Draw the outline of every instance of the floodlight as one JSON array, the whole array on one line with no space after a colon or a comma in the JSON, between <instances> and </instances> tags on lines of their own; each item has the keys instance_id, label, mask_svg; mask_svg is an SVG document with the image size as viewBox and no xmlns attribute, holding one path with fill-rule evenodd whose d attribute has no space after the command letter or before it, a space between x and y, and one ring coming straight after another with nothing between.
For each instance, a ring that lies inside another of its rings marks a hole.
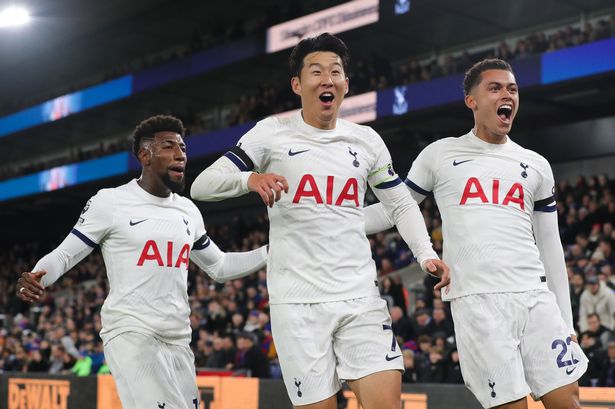
<instances>
[{"instance_id":1,"label":"floodlight","mask_svg":"<svg viewBox=\"0 0 615 409\"><path fill-rule=\"evenodd\" d=\"M8 27L12 27L24 25L29 22L30 18L29 12L25 8L17 6L10 6L0 11L0 28Z\"/></svg>"}]
</instances>

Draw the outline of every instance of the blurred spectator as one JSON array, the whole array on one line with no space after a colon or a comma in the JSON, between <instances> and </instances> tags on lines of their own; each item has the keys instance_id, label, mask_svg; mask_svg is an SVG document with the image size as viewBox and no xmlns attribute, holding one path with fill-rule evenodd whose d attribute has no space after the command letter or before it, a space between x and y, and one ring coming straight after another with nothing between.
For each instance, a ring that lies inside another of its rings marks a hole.
<instances>
[{"instance_id":1,"label":"blurred spectator","mask_svg":"<svg viewBox=\"0 0 615 409\"><path fill-rule=\"evenodd\" d=\"M615 341L610 341L607 346L607 352L599 366L601 368L598 386L611 387L615 387Z\"/></svg>"},{"instance_id":2,"label":"blurred spectator","mask_svg":"<svg viewBox=\"0 0 615 409\"><path fill-rule=\"evenodd\" d=\"M586 289L581 296L580 300L579 321L579 327L582 333L588 330L587 318L589 314L594 313L598 314L603 325L613 331L613 323L615 315L615 293L595 276L591 276L586 279Z\"/></svg>"},{"instance_id":3,"label":"blurred spectator","mask_svg":"<svg viewBox=\"0 0 615 409\"><path fill-rule=\"evenodd\" d=\"M613 337L613 332L603 325L601 323L599 315L594 313L587 315L587 326L588 324L587 332L591 334L596 340L599 344L601 348L605 348L611 340L615 340Z\"/></svg>"},{"instance_id":4,"label":"blurred spectator","mask_svg":"<svg viewBox=\"0 0 615 409\"><path fill-rule=\"evenodd\" d=\"M402 352L405 372L402 375L402 383L413 383L417 381L417 378L415 370L415 353L410 349L404 349Z\"/></svg>"},{"instance_id":5,"label":"blurred spectator","mask_svg":"<svg viewBox=\"0 0 615 409\"><path fill-rule=\"evenodd\" d=\"M574 327L578 327L579 318L580 300L582 294L585 288L585 279L584 274L579 272L572 274L571 278L569 279L570 283L570 293L573 318Z\"/></svg>"},{"instance_id":6,"label":"blurred spectator","mask_svg":"<svg viewBox=\"0 0 615 409\"><path fill-rule=\"evenodd\" d=\"M444 334L445 338L453 336L454 334L453 322L449 318L444 308L434 308L432 315L433 319L433 328L434 334L438 332Z\"/></svg>"},{"instance_id":7,"label":"blurred spectator","mask_svg":"<svg viewBox=\"0 0 615 409\"><path fill-rule=\"evenodd\" d=\"M390 309L390 313L392 321L392 328L393 332L396 336L400 336L404 341L415 338L413 332L412 325L409 318L403 314L402 308L398 307L394 307Z\"/></svg>"},{"instance_id":8,"label":"blurred spectator","mask_svg":"<svg viewBox=\"0 0 615 409\"><path fill-rule=\"evenodd\" d=\"M66 353L64 346L60 345L54 345L51 349L51 354L49 370L49 374L58 374L67 373L73 366L75 361L70 355Z\"/></svg>"},{"instance_id":9,"label":"blurred spectator","mask_svg":"<svg viewBox=\"0 0 615 409\"><path fill-rule=\"evenodd\" d=\"M431 316L428 310L423 309L421 310L417 310L414 315L414 319L412 323L412 332L415 336L419 337L422 335L427 335L432 336L433 334L435 325Z\"/></svg>"},{"instance_id":10,"label":"blurred spectator","mask_svg":"<svg viewBox=\"0 0 615 409\"><path fill-rule=\"evenodd\" d=\"M32 348L29 353L29 358L24 368L24 372L48 372L50 363L42 356L41 351L37 348Z\"/></svg>"},{"instance_id":11,"label":"blurred spectator","mask_svg":"<svg viewBox=\"0 0 615 409\"><path fill-rule=\"evenodd\" d=\"M601 348L595 337L590 332L583 332L580 336L579 341L582 348L589 361L587 370L579 380L579 386L597 386L600 375L602 371L602 365L603 359L601 359L604 351Z\"/></svg>"},{"instance_id":12,"label":"blurred spectator","mask_svg":"<svg viewBox=\"0 0 615 409\"><path fill-rule=\"evenodd\" d=\"M432 346L427 354L421 354L419 361L416 364L417 382L430 383L441 383L444 381L446 374L446 363L443 358L443 352L440 348Z\"/></svg>"},{"instance_id":13,"label":"blurred spectator","mask_svg":"<svg viewBox=\"0 0 615 409\"><path fill-rule=\"evenodd\" d=\"M237 357L234 369L245 369L249 371L250 376L260 378L271 378L269 362L266 356L255 343L255 335L247 332L240 332L237 336Z\"/></svg>"},{"instance_id":14,"label":"blurred spectator","mask_svg":"<svg viewBox=\"0 0 615 409\"><path fill-rule=\"evenodd\" d=\"M446 376L444 382L447 383L458 383L460 384L464 382L459 361L459 356L456 348L450 351L446 364Z\"/></svg>"}]
</instances>

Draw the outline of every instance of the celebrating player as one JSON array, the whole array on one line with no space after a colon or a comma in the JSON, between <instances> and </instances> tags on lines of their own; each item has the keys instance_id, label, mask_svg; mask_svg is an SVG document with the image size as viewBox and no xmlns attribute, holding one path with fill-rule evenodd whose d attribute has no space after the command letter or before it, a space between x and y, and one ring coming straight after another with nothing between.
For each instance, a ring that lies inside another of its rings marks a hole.
<instances>
[{"instance_id":1,"label":"celebrating player","mask_svg":"<svg viewBox=\"0 0 615 409\"><path fill-rule=\"evenodd\" d=\"M379 297L375 267L364 231L363 202L368 182L392 215L403 237L424 269L443 278L439 286L448 285L448 268L439 260L433 250L418 206L392 168L390 155L381 138L373 129L337 118L340 106L348 89L348 79L345 73L349 52L341 40L329 34L302 40L293 50L290 57L291 84L293 92L300 96L302 109L289 118L266 118L244 135L236 146L199 175L192 186L192 198L200 200L219 200L257 191L270 208L270 251L268 263L268 287L270 295L272 329L288 394L296 408L336 409L336 392L341 388L340 380L346 380L365 409L399 409L403 361L391 327L391 320L384 301Z\"/></svg>"},{"instance_id":2,"label":"celebrating player","mask_svg":"<svg viewBox=\"0 0 615 409\"><path fill-rule=\"evenodd\" d=\"M24 301L35 302L44 294L43 290L99 246L105 262L110 289L101 311L103 327L100 334L104 344L105 357L114 376L123 409L148 409L167 405L172 408L197 409L199 403L193 354L189 346L191 331L189 320L190 309L187 292L187 279L189 260L193 261L217 281L239 278L265 266L267 247L244 253L224 253L207 237L201 213L192 202L176 193L183 190L186 161L186 151L183 137L185 130L180 120L169 116L156 116L143 121L136 129L133 136L133 150L142 166L142 177L119 187L101 190L88 201L72 231L58 247L39 261L31 272L24 272L18 282L18 294Z\"/></svg>"},{"instance_id":3,"label":"celebrating player","mask_svg":"<svg viewBox=\"0 0 615 409\"><path fill-rule=\"evenodd\" d=\"M444 259L453 270L453 281L443 299L450 300L462 373L466 384L484 407L527 408L526 395L531 392L536 399L540 398L547 409L560 408L580 408L577 381L587 368L587 359L578 344L574 332L566 268L558 231L553 175L549 163L541 156L516 144L507 136L519 107L518 87L510 64L498 59L487 59L476 64L466 73L464 81L465 104L474 114L474 129L460 137L442 139L426 147L412 164L406 182L418 203L433 193L442 217ZM393 223L382 223L386 218L386 207L376 205L366 208L367 233L372 233L389 228Z\"/></svg>"}]
</instances>

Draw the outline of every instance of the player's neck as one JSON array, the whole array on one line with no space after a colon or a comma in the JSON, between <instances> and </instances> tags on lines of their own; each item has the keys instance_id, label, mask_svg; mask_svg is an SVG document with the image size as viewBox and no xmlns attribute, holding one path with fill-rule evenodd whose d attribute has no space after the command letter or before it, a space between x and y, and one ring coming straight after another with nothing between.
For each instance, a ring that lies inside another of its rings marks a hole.
<instances>
[{"instance_id":1,"label":"player's neck","mask_svg":"<svg viewBox=\"0 0 615 409\"><path fill-rule=\"evenodd\" d=\"M330 119L325 119L321 118L316 114L311 114L302 109L301 114L304 122L309 125L315 128L325 130L330 130L335 129L336 125L336 117L334 116Z\"/></svg>"},{"instance_id":2,"label":"player's neck","mask_svg":"<svg viewBox=\"0 0 615 409\"><path fill-rule=\"evenodd\" d=\"M168 197L171 193L170 189L165 185L162 182L158 183L152 178L147 176L147 174L142 174L140 178L137 181L140 187L150 194L155 196L164 198Z\"/></svg>"},{"instance_id":3,"label":"player's neck","mask_svg":"<svg viewBox=\"0 0 615 409\"><path fill-rule=\"evenodd\" d=\"M502 144L506 143L507 139L508 139L506 135L498 135L493 133L489 131L486 127L475 124L474 128L472 130L473 134L482 140L488 143L495 144Z\"/></svg>"}]
</instances>

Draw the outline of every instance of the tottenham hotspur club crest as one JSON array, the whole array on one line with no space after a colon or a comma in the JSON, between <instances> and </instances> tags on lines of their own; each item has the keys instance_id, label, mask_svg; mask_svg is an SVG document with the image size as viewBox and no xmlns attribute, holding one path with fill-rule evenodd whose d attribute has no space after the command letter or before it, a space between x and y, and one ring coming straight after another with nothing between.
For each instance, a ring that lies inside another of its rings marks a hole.
<instances>
[{"instance_id":1,"label":"tottenham hotspur club crest","mask_svg":"<svg viewBox=\"0 0 615 409\"><path fill-rule=\"evenodd\" d=\"M530 166L526 164L521 162L520 165L523 169L521 175L523 178L527 178L528 176L527 172L527 168Z\"/></svg>"},{"instance_id":2,"label":"tottenham hotspur club crest","mask_svg":"<svg viewBox=\"0 0 615 409\"><path fill-rule=\"evenodd\" d=\"M358 153L357 152L353 152L351 148L349 146L349 154L353 156L354 158L353 163L352 161L353 166L358 168L360 165L359 160L358 162L357 157Z\"/></svg>"},{"instance_id":3,"label":"tottenham hotspur club crest","mask_svg":"<svg viewBox=\"0 0 615 409\"><path fill-rule=\"evenodd\" d=\"M300 389L301 383L301 381L298 381L297 378L294 378L294 383L297 389L297 395L298 397L302 397L302 393Z\"/></svg>"}]
</instances>

